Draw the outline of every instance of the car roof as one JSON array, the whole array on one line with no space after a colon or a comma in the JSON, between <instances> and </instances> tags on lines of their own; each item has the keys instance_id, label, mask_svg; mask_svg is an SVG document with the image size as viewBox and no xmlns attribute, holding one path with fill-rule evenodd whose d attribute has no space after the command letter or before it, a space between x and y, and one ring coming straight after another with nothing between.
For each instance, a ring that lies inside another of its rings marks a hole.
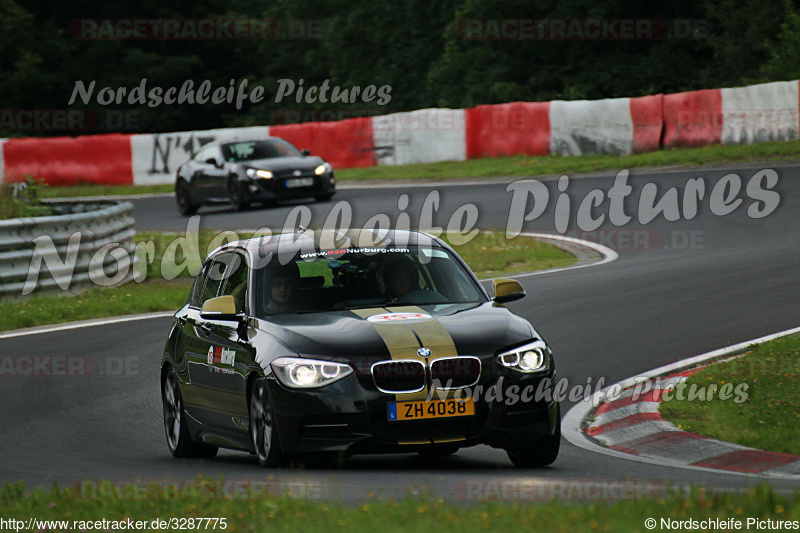
<instances>
[{"instance_id":1,"label":"car roof","mask_svg":"<svg viewBox=\"0 0 800 533\"><path fill-rule=\"evenodd\" d=\"M215 141L211 143L204 145L204 147L212 144L223 145L239 143L257 142L266 141L275 141L277 140L284 141L286 140L279 137L271 136L265 136L267 137L254 138L238 139L234 139L222 141Z\"/></svg>"},{"instance_id":2,"label":"car roof","mask_svg":"<svg viewBox=\"0 0 800 533\"><path fill-rule=\"evenodd\" d=\"M424 245L450 249L449 247L436 237L427 233L409 230L390 230L377 233L370 229L352 229L333 231L327 230L299 229L296 231L239 240L222 245L208 254L208 258L224 251L236 249L243 250L253 259L262 260L270 254L286 252L294 254L304 252L314 252L352 248L382 248Z\"/></svg>"}]
</instances>

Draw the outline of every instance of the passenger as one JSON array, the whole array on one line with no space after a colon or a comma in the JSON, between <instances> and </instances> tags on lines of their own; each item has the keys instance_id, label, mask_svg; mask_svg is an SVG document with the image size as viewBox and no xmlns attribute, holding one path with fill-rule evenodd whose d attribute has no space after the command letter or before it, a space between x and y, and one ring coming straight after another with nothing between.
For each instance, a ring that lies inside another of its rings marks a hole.
<instances>
[{"instance_id":1,"label":"passenger","mask_svg":"<svg viewBox=\"0 0 800 533\"><path fill-rule=\"evenodd\" d=\"M411 291L419 289L418 284L418 271L411 259L404 257L396 257L389 260L385 266L383 274L388 297L390 302L395 302Z\"/></svg>"},{"instance_id":2,"label":"passenger","mask_svg":"<svg viewBox=\"0 0 800 533\"><path fill-rule=\"evenodd\" d=\"M296 295L300 278L299 269L293 261L285 265L280 265L271 269L268 273L269 277L269 290L268 301L266 305L266 310L268 314L272 314L292 312L297 308Z\"/></svg>"}]
</instances>

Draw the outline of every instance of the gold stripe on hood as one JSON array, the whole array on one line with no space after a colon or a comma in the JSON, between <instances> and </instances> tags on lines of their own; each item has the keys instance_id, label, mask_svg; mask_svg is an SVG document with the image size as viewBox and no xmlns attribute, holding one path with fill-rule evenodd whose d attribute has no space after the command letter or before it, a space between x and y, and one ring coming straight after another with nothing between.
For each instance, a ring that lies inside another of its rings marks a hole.
<instances>
[{"instance_id":1,"label":"gold stripe on hood","mask_svg":"<svg viewBox=\"0 0 800 533\"><path fill-rule=\"evenodd\" d=\"M443 357L450 357L458 354L452 338L447 330L436 318L420 321L404 321L379 323L372 322L373 326L384 342L393 360L409 359L425 362L427 367L430 362ZM393 306L389 308L376 308L352 310L352 312L365 319L377 314L388 313L426 313L423 309L416 306ZM429 391L427 385L421 392L402 394L396 394L397 401L421 400L428 397ZM430 358L424 358L416 353L420 347L428 348L432 351ZM446 397L452 397L455 393L451 391Z\"/></svg>"}]
</instances>

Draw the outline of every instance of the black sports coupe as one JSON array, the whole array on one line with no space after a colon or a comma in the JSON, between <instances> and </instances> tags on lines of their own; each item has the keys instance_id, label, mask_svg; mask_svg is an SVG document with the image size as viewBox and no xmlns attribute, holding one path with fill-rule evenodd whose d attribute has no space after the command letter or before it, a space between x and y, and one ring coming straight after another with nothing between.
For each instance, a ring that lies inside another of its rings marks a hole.
<instances>
[{"instance_id":1,"label":"black sports coupe","mask_svg":"<svg viewBox=\"0 0 800 533\"><path fill-rule=\"evenodd\" d=\"M553 393L555 370L552 351L528 321L510 312L503 304L526 296L521 284L511 279L494 279L494 296L489 296L461 258L444 241L424 233L395 230L380 235L364 229L339 232L300 230L294 233L242 240L224 245L208 255L183 308L176 312L161 362L161 386L167 443L174 457L214 456L220 447L252 452L262 466L274 466L289 456L412 452L434 456L454 453L460 448L483 443L506 450L515 466L530 467L549 465L557 458L560 442L560 410Z\"/></svg>"},{"instance_id":2,"label":"black sports coupe","mask_svg":"<svg viewBox=\"0 0 800 533\"><path fill-rule=\"evenodd\" d=\"M191 159L180 166L177 172L175 188L176 201L179 212L185 216L193 215L200 206L209 203L229 202L235 210L245 209L252 202L269 202L281 199L313 197L318 201L328 201L335 193L335 179L332 167L320 157L309 155L307 150L300 151L285 140L278 138L264 138L266 139L207 144Z\"/></svg>"}]
</instances>

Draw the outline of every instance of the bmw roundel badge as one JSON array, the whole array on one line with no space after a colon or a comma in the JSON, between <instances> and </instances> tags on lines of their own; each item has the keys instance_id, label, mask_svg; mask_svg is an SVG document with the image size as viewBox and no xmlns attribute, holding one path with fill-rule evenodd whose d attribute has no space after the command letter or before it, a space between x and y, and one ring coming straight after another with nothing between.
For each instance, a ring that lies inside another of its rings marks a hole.
<instances>
[{"instance_id":1,"label":"bmw roundel badge","mask_svg":"<svg viewBox=\"0 0 800 533\"><path fill-rule=\"evenodd\" d=\"M417 350L417 355L418 355L425 358L429 357L431 354L431 350L427 348L423 347Z\"/></svg>"}]
</instances>

